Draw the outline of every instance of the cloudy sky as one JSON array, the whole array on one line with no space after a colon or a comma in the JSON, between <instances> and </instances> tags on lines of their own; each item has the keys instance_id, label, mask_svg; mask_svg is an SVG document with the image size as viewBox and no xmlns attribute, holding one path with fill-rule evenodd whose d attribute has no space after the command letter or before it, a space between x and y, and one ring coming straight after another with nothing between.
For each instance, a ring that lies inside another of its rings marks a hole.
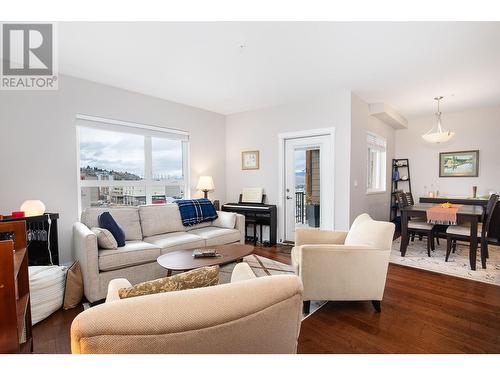
<instances>
[{"instance_id":1,"label":"cloudy sky","mask_svg":"<svg viewBox=\"0 0 500 375\"><path fill-rule=\"evenodd\" d=\"M128 172L144 178L144 137L139 135L114 132L91 128L80 127L80 164L82 168L87 166L122 172ZM158 138L152 138L153 162L153 176L166 178L168 176L176 178L182 177L182 146L181 141Z\"/></svg>"},{"instance_id":2,"label":"cloudy sky","mask_svg":"<svg viewBox=\"0 0 500 375\"><path fill-rule=\"evenodd\" d=\"M295 173L298 173L305 172L306 167L305 166L305 150L295 150Z\"/></svg>"}]
</instances>

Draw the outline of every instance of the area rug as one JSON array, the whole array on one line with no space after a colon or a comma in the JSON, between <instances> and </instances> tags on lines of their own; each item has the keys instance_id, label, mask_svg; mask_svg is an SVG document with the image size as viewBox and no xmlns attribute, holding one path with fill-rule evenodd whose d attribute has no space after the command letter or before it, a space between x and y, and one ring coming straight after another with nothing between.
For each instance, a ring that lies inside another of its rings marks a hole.
<instances>
[{"instance_id":1,"label":"area rug","mask_svg":"<svg viewBox=\"0 0 500 375\"><path fill-rule=\"evenodd\" d=\"M267 258L253 254L242 258L244 262L248 263L254 273L258 277L262 277L276 275L295 274L292 266ZM219 274L219 284L225 284L230 282L232 272L237 263L230 263L220 267ZM306 319L321 308L328 301L311 301L309 314L303 314L302 320ZM85 311L90 308L90 304L86 302L82 304Z\"/></svg>"},{"instance_id":2,"label":"area rug","mask_svg":"<svg viewBox=\"0 0 500 375\"><path fill-rule=\"evenodd\" d=\"M463 278L500 286L500 247L489 245L489 256L486 269L482 269L480 260L479 249L477 256L477 265L475 271L471 270L468 257L469 253L469 248L468 244L458 242L456 253L451 254L448 262L445 262L446 248L446 239L440 239L440 245L436 245L435 251L431 252L431 257L427 257L426 240L421 241L417 239L413 242L410 241L405 257L402 257L399 250L400 248L401 238L397 238L393 243L390 262L395 264L412 267Z\"/></svg>"},{"instance_id":3,"label":"area rug","mask_svg":"<svg viewBox=\"0 0 500 375\"><path fill-rule=\"evenodd\" d=\"M242 258L244 262L248 263L254 273L257 277L261 277L275 275L294 274L294 270L292 266L257 255L253 254ZM230 282L231 275L236 263L231 263L221 267L219 273L219 284L224 284ZM309 314L303 314L303 320L310 316L315 312L319 310L322 306L326 304L326 301L311 301L310 310Z\"/></svg>"}]
</instances>

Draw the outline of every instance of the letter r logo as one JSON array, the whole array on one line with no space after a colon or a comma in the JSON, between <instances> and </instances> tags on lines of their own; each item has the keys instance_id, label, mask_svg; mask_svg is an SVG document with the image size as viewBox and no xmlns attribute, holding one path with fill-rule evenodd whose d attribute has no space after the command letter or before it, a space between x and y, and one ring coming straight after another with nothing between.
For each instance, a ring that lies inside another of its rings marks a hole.
<instances>
[{"instance_id":1,"label":"letter r logo","mask_svg":"<svg viewBox=\"0 0 500 375\"><path fill-rule=\"evenodd\" d=\"M3 75L53 75L53 31L52 24L3 24L2 51L3 61Z\"/></svg>"}]
</instances>

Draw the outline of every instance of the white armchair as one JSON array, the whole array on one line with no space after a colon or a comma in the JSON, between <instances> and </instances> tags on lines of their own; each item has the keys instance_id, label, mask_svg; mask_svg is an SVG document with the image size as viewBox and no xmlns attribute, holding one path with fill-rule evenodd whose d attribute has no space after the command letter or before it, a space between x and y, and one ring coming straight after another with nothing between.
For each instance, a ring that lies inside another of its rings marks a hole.
<instances>
[{"instance_id":1,"label":"white armchair","mask_svg":"<svg viewBox=\"0 0 500 375\"><path fill-rule=\"evenodd\" d=\"M304 310L308 312L311 300L345 301L356 300L371 300L376 310L380 312L380 303L383 297L390 254L395 227L393 223L378 221L373 220L368 214L362 214L355 219L349 232L327 231L302 229L296 230L295 246L292 250L292 262L298 275L302 280L304 288L303 296L304 302Z\"/></svg>"}]
</instances>

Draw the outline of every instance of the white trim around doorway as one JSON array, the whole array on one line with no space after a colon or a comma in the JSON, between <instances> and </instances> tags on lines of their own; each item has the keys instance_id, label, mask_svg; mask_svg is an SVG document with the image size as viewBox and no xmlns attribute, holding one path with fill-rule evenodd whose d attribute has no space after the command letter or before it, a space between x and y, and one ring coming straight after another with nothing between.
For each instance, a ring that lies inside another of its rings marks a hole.
<instances>
[{"instance_id":1,"label":"white trim around doorway","mask_svg":"<svg viewBox=\"0 0 500 375\"><path fill-rule=\"evenodd\" d=\"M285 218L284 213L285 197L283 193L284 191L285 177L285 142L286 140L320 136L329 136L332 149L331 152L332 157L331 162L330 175L326 177L331 183L327 185L327 191L324 193L329 196L334 197L335 169L335 127L328 128L323 128L290 132L286 132L278 134L278 149L279 155L278 172L279 178L277 210L278 210L278 242L284 242L285 234ZM330 230L334 230L334 218L335 220L334 210L332 210L327 223L321 223L321 229ZM335 200L333 205L335 207Z\"/></svg>"}]
</instances>

